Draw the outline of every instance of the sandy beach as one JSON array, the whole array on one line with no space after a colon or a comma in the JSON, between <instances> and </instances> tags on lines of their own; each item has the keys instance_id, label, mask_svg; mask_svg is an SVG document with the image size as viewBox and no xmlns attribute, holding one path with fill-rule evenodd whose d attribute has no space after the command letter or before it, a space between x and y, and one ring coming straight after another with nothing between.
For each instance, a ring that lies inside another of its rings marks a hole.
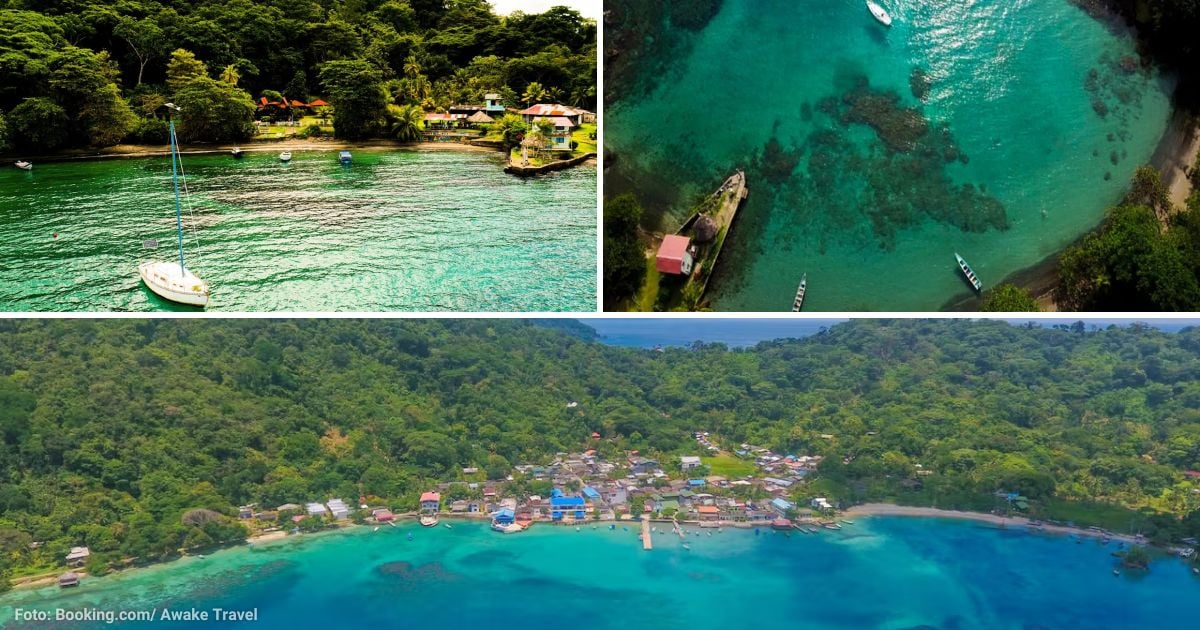
<instances>
[{"instance_id":1,"label":"sandy beach","mask_svg":"<svg viewBox=\"0 0 1200 630\"><path fill-rule=\"evenodd\" d=\"M1134 536L1112 533L1107 533L1089 529L1048 524L1032 525L1030 519L1018 516L1010 517L986 513L949 510L926 507L917 507L878 503L870 503L851 507L842 513L844 517L895 516L929 518L940 518L975 521L1003 527L1013 526L1030 528L1039 531L1096 538L1109 538L1131 544L1144 544L1145 540Z\"/></svg>"}]
</instances>

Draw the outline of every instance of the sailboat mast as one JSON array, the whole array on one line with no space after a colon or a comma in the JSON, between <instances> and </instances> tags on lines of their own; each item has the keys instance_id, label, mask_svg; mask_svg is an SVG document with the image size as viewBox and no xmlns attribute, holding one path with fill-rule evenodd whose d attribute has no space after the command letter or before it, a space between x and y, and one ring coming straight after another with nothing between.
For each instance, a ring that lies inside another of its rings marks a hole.
<instances>
[{"instance_id":1,"label":"sailboat mast","mask_svg":"<svg viewBox=\"0 0 1200 630\"><path fill-rule=\"evenodd\" d=\"M177 217L177 233L180 259L181 279L185 273L184 258L184 252L182 238L181 204L176 161L178 159L177 150L177 140L174 126L172 118L168 114L171 157L172 175L175 197L175 202Z\"/></svg>"}]
</instances>

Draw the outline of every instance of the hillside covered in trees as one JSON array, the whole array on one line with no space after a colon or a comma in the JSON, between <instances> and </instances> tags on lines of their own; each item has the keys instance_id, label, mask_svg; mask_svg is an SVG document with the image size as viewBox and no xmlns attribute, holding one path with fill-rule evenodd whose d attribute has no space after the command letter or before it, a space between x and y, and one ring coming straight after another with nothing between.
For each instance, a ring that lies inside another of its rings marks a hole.
<instances>
[{"instance_id":1,"label":"hillside covered in trees","mask_svg":"<svg viewBox=\"0 0 1200 630\"><path fill-rule=\"evenodd\" d=\"M1142 531L1173 537L1200 534L1200 497L1182 472L1200 468L1200 328L1172 334L1139 327L1090 330L1082 324L1041 329L988 321L854 321L805 339L774 341L739 351L712 344L658 352L612 347L579 338L583 328L513 320L249 321L227 320L12 320L0 322L0 560L19 572L54 565L71 545L89 545L97 558L137 557L145 561L168 556L181 546L222 539L237 505L254 502L269 506L327 496L378 496L398 508L410 508L431 482L460 478L462 467L477 466L499 480L518 463L546 463L558 452L583 448L595 430L601 456L621 462L630 449L661 456L694 452L693 431L706 430L731 450L744 441L783 452L825 455L820 468L800 494L816 490L845 502L877 500L978 508L992 504L995 491L1021 491L1036 506L1098 506L1140 516Z\"/></svg>"},{"instance_id":2,"label":"hillside covered in trees","mask_svg":"<svg viewBox=\"0 0 1200 630\"><path fill-rule=\"evenodd\" d=\"M485 0L120 0L0 0L0 149L45 152L74 147L100 147L122 142L166 143L165 102L183 106L180 137L185 141L234 141L249 138L259 99L286 103L328 99L333 106L335 134L350 139L396 134L411 138L411 127L421 121L420 111L443 110L453 104L482 102L485 93L498 92L509 107L545 99L595 109L596 25L576 12L559 6L541 14L495 15Z\"/></svg>"}]
</instances>

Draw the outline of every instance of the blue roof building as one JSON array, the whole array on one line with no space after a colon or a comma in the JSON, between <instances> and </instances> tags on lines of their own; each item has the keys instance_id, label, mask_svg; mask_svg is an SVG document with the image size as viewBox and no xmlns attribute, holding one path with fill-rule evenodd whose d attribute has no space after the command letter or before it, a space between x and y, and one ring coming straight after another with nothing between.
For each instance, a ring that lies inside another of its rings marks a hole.
<instances>
[{"instance_id":1,"label":"blue roof building","mask_svg":"<svg viewBox=\"0 0 1200 630\"><path fill-rule=\"evenodd\" d=\"M575 496L561 496L561 492L559 497L552 496L550 501L551 507L551 515L553 520L562 520L566 514L571 514L574 519L581 520L586 518L586 514L585 509L586 503L583 497Z\"/></svg>"},{"instance_id":2,"label":"blue roof building","mask_svg":"<svg viewBox=\"0 0 1200 630\"><path fill-rule=\"evenodd\" d=\"M515 520L515 514L513 510L508 508L504 508L492 514L493 518L493 523L503 525L512 524Z\"/></svg>"},{"instance_id":3,"label":"blue roof building","mask_svg":"<svg viewBox=\"0 0 1200 630\"><path fill-rule=\"evenodd\" d=\"M796 509L794 504L782 498L775 498L770 503L773 508L781 515L783 515L790 510Z\"/></svg>"},{"instance_id":4,"label":"blue roof building","mask_svg":"<svg viewBox=\"0 0 1200 630\"><path fill-rule=\"evenodd\" d=\"M689 487L704 487L706 484L705 480L701 479L689 479L687 482Z\"/></svg>"},{"instance_id":5,"label":"blue roof building","mask_svg":"<svg viewBox=\"0 0 1200 630\"><path fill-rule=\"evenodd\" d=\"M599 500L601 496L599 492L593 488L589 486L585 486L582 490L582 492L585 497L594 501Z\"/></svg>"}]
</instances>

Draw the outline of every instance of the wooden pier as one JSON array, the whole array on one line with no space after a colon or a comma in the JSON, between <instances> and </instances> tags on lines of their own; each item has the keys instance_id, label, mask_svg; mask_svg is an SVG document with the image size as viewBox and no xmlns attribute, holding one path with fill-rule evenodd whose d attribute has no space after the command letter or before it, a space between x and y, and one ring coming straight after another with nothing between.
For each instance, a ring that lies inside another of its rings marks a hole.
<instances>
[{"instance_id":1,"label":"wooden pier","mask_svg":"<svg viewBox=\"0 0 1200 630\"><path fill-rule=\"evenodd\" d=\"M641 520L642 532L641 536L644 550L652 550L652 539L650 527L650 521L646 519Z\"/></svg>"}]
</instances>

